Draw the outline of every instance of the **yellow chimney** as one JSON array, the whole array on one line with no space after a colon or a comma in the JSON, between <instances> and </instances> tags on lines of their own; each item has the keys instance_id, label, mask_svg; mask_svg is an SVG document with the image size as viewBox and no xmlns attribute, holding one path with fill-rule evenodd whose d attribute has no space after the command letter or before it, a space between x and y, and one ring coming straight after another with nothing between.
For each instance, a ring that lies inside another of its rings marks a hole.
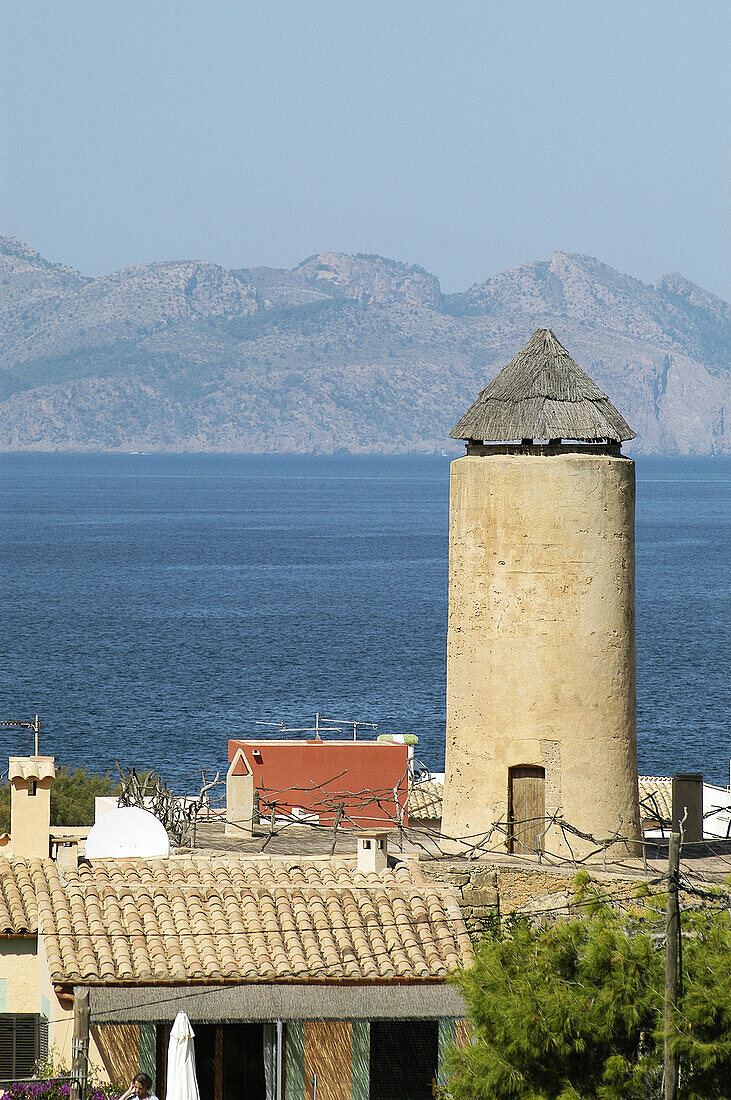
<instances>
[{"instance_id":1,"label":"yellow chimney","mask_svg":"<svg viewBox=\"0 0 731 1100\"><path fill-rule=\"evenodd\" d=\"M55 774L55 762L52 756L33 756L29 757L10 757L8 776L11 786L11 855L18 858L48 858L50 853L50 790Z\"/></svg>"}]
</instances>

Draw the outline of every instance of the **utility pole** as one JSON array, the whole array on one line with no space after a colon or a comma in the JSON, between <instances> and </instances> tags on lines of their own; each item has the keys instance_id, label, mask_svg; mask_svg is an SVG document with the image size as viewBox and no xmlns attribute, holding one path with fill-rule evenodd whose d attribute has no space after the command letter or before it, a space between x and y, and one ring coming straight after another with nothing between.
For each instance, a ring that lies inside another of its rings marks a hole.
<instances>
[{"instance_id":1,"label":"utility pole","mask_svg":"<svg viewBox=\"0 0 731 1100\"><path fill-rule=\"evenodd\" d=\"M679 1071L677 1054L671 1049L670 1037L674 1030L678 988L678 969L680 926L679 883L680 833L672 832L669 837L668 860L668 881L666 923L666 955L664 1009L664 1066L663 1079L664 1083L663 1100L677 1100Z\"/></svg>"},{"instance_id":2,"label":"utility pole","mask_svg":"<svg viewBox=\"0 0 731 1100\"><path fill-rule=\"evenodd\" d=\"M88 1076L88 1058L90 1023L89 989L74 989L74 1024L72 1048L72 1063L71 1100L86 1100Z\"/></svg>"}]
</instances>

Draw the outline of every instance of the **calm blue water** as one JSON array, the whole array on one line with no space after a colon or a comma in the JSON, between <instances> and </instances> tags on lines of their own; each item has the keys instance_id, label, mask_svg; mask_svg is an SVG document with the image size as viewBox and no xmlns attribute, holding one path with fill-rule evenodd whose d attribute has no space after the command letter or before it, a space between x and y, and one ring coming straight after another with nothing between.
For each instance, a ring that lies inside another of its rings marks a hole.
<instances>
[{"instance_id":1,"label":"calm blue water","mask_svg":"<svg viewBox=\"0 0 731 1100\"><path fill-rule=\"evenodd\" d=\"M443 764L447 574L448 458L324 458L185 456L28 456L0 455L0 568L2 579L2 629L0 635L0 718L41 716L45 727L40 748L66 763L106 771L117 761L154 767L178 786L194 787L196 774L225 767L227 737L261 735L261 720L311 725L316 709L331 718L377 721L380 732L417 732L422 758L435 769ZM728 681L731 520L731 462L724 460L638 460L637 547L637 620L640 769L647 774L697 769L726 785L731 751ZM31 745L26 733L0 729L0 760Z\"/></svg>"}]
</instances>

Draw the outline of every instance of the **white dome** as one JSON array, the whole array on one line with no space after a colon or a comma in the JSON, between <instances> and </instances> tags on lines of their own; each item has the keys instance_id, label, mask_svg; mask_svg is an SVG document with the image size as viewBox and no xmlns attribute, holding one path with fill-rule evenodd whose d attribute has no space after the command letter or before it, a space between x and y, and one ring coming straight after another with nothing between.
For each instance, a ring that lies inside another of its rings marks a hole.
<instances>
[{"instance_id":1,"label":"white dome","mask_svg":"<svg viewBox=\"0 0 731 1100\"><path fill-rule=\"evenodd\" d=\"M91 829L86 842L85 855L87 859L137 857L168 857L170 850L169 838L163 824L149 811L136 807L122 807L106 813Z\"/></svg>"}]
</instances>

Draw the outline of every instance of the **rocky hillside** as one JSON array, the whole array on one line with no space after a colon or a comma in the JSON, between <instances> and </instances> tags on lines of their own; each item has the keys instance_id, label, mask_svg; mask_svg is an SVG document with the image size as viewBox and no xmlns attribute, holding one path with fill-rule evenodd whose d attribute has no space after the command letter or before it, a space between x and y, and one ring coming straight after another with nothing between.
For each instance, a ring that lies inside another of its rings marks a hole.
<instances>
[{"instance_id":1,"label":"rocky hillside","mask_svg":"<svg viewBox=\"0 0 731 1100\"><path fill-rule=\"evenodd\" d=\"M375 256L321 253L290 271L267 268L228 270L204 262L168 262L142 266L93 280L47 261L19 241L0 237L0 450L109 450L357 452L433 451L449 448L448 431L483 386L540 325L550 327L606 392L638 433L637 453L731 453L729 344L730 306L674 273L649 286L585 256L564 253L494 276L460 294L442 295L437 278L422 269Z\"/></svg>"}]
</instances>

